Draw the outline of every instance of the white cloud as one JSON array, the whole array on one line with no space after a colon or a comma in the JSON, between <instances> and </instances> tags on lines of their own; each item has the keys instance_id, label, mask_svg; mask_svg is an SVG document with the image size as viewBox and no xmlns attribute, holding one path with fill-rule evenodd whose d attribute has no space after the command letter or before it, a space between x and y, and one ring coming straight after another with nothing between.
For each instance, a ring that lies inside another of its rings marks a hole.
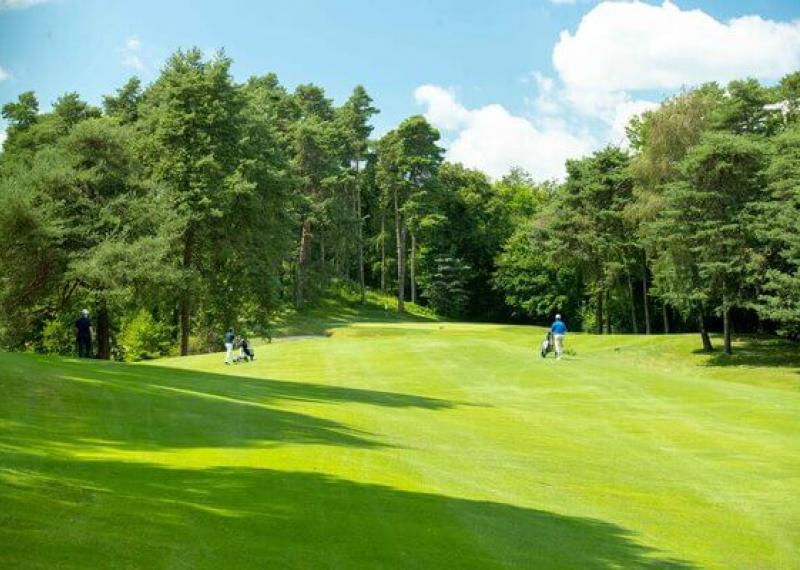
<instances>
[{"instance_id":1,"label":"white cloud","mask_svg":"<svg viewBox=\"0 0 800 570\"><path fill-rule=\"evenodd\" d=\"M553 79L545 76L540 73L536 72L533 75L536 82L538 94L533 103L534 108L538 114L545 115L555 115L559 113L563 110L562 102L559 99L559 95Z\"/></svg>"},{"instance_id":2,"label":"white cloud","mask_svg":"<svg viewBox=\"0 0 800 570\"><path fill-rule=\"evenodd\" d=\"M0 68L0 81L2 81L8 79L12 77L10 73L9 73L1 67Z\"/></svg>"},{"instance_id":3,"label":"white cloud","mask_svg":"<svg viewBox=\"0 0 800 570\"><path fill-rule=\"evenodd\" d=\"M754 15L736 18L723 23L700 10L683 10L669 0L655 5L636 0L606 0L585 13L575 32L563 30L553 50L553 63L559 79L557 86L550 80L537 76L539 91L533 106L538 113L548 113L561 104L561 113L601 122L607 128L606 141L616 144L626 144L625 127L633 116L656 107L657 103L640 96L644 92L668 92L709 81L727 82L733 79L753 76L763 80L774 80L800 68L800 21L776 22Z\"/></svg>"},{"instance_id":4,"label":"white cloud","mask_svg":"<svg viewBox=\"0 0 800 570\"><path fill-rule=\"evenodd\" d=\"M122 62L124 66L133 68L139 71L143 71L145 66L141 56L142 43L137 36L132 36L127 39L125 48L122 51L123 58Z\"/></svg>"},{"instance_id":5,"label":"white cloud","mask_svg":"<svg viewBox=\"0 0 800 570\"><path fill-rule=\"evenodd\" d=\"M0 10L25 9L37 5L46 3L49 0L0 0Z\"/></svg>"},{"instance_id":6,"label":"white cloud","mask_svg":"<svg viewBox=\"0 0 800 570\"><path fill-rule=\"evenodd\" d=\"M565 171L564 166L567 159L577 157L591 151L597 145L590 135L573 133L562 124L537 125L527 118L514 115L499 104L490 104L470 111L457 101L451 91L435 85L422 85L415 90L415 100L426 107L426 118L436 127L451 133L454 137L447 151L448 160L462 163L466 166L479 169L494 177L499 177L507 173L512 166L521 166L540 179L563 178Z\"/></svg>"},{"instance_id":7,"label":"white cloud","mask_svg":"<svg viewBox=\"0 0 800 570\"><path fill-rule=\"evenodd\" d=\"M584 16L575 32L563 31L553 51L553 63L565 87L579 101L588 94L604 93L612 94L624 91L674 89L713 80L725 82L733 79L754 76L763 79L776 79L800 67L800 21L778 22L763 19L759 16L747 16L721 22L700 10L683 10L668 0L659 6L634 1L606 1L593 8Z\"/></svg>"},{"instance_id":8,"label":"white cloud","mask_svg":"<svg viewBox=\"0 0 800 570\"><path fill-rule=\"evenodd\" d=\"M604 144L627 145L625 129L632 117L658 106L654 93L667 94L708 81L728 82L733 79L752 77L771 82L800 68L800 21L779 22L752 15L721 21L700 10L683 10L669 0L656 5L638 0L605 0L586 12L575 31L563 31L553 50L554 77L533 73L537 92L526 100L532 118L514 115L501 105L491 104L469 110L448 90L435 85L423 85L414 92L417 102L426 107L426 117L446 134L448 159L480 169L495 177L504 174L511 165L523 166L538 178L563 177L565 159L585 155ZM549 0L553 3L576 4L591 0Z\"/></svg>"},{"instance_id":9,"label":"white cloud","mask_svg":"<svg viewBox=\"0 0 800 570\"><path fill-rule=\"evenodd\" d=\"M414 95L417 102L427 106L426 118L438 128L445 130L454 130L465 125L469 121L470 112L456 101L453 92L434 85L422 85L415 90Z\"/></svg>"}]
</instances>

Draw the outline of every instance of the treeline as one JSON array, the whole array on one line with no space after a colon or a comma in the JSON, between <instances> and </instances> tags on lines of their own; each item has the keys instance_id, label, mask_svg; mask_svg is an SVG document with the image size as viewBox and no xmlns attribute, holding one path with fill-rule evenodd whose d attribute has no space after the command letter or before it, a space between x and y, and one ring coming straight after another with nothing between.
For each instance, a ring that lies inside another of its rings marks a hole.
<instances>
[{"instance_id":1,"label":"treeline","mask_svg":"<svg viewBox=\"0 0 800 570\"><path fill-rule=\"evenodd\" d=\"M34 93L24 93L1 111L9 126L0 163L0 332L5 347L64 353L74 352L74 321L79 309L90 308L96 329L98 357L132 359L218 348L220 333L230 325L252 334L267 334L274 314L291 304L300 310L337 280L352 283L363 299L366 286L397 295L399 312L407 301L427 305L447 317L477 320L545 321L560 310L574 329L643 332L700 329L709 348L707 331L722 324L729 334L736 322L796 336L800 330L800 244L797 240L800 133L797 121L800 79L793 75L771 89L750 81L705 86L679 95L630 125L631 151L611 147L568 165L565 183L537 183L519 168L498 180L444 160L438 132L418 115L373 141L371 120L378 111L361 86L339 107L316 85L301 85L289 92L272 73L237 84L230 75L231 61L221 53L205 60L198 50L174 53L152 85L144 86L134 77L96 109L73 92L63 96L44 114Z\"/></svg>"},{"instance_id":2,"label":"treeline","mask_svg":"<svg viewBox=\"0 0 800 570\"><path fill-rule=\"evenodd\" d=\"M668 332L672 328L700 330L704 350L713 350L708 330L722 328L724 352L730 353L733 328L747 332L779 332L796 339L800 331L800 80L800 74L792 74L773 87L762 86L755 80L733 81L724 89L713 82L673 97L628 125L631 152L609 147L589 157L567 163L568 177L539 212L517 229L500 256L496 284L505 291L508 304L530 314L543 315L559 307L571 315L580 315L583 326L597 331Z\"/></svg>"},{"instance_id":3,"label":"treeline","mask_svg":"<svg viewBox=\"0 0 800 570\"><path fill-rule=\"evenodd\" d=\"M378 112L364 88L356 87L347 101L337 107L318 85L300 85L290 93L272 73L237 84L230 75L231 62L223 53L206 60L197 49L173 54L154 83L145 87L134 77L96 109L73 92L60 97L49 112L41 112L34 92L24 93L1 110L9 126L0 163L0 330L5 347L64 353L74 352L74 320L83 307L93 313L98 357L139 358L217 348L220 335L229 325L253 334L267 334L272 314L288 305L303 306L324 291L332 279L349 280L363 291L368 286L398 293L400 312L406 298L456 318L504 318L502 297L491 285L494 259L513 228L502 185L492 185L485 175L443 162L438 133L421 117L411 117L378 141L371 141L371 118ZM537 188L512 188L518 203L538 199Z\"/></svg>"}]
</instances>

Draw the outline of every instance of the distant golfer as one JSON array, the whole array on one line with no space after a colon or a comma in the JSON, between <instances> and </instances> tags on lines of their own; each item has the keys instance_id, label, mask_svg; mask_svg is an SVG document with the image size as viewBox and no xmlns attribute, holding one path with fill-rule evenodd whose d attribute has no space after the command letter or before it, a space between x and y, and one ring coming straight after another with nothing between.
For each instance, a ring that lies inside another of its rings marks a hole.
<instances>
[{"instance_id":1,"label":"distant golfer","mask_svg":"<svg viewBox=\"0 0 800 570\"><path fill-rule=\"evenodd\" d=\"M563 350L564 338L568 329L561 319L561 314L556 314L554 322L551 327L551 331L553 335L555 346L556 358L560 360Z\"/></svg>"},{"instance_id":2,"label":"distant golfer","mask_svg":"<svg viewBox=\"0 0 800 570\"><path fill-rule=\"evenodd\" d=\"M225 364L231 364L233 360L233 350L235 337L234 333L233 328L229 328L224 336L224 341L226 352Z\"/></svg>"},{"instance_id":3,"label":"distant golfer","mask_svg":"<svg viewBox=\"0 0 800 570\"><path fill-rule=\"evenodd\" d=\"M76 334L78 353L79 358L91 358L91 348L93 331L88 309L83 309L75 324L76 328Z\"/></svg>"}]
</instances>

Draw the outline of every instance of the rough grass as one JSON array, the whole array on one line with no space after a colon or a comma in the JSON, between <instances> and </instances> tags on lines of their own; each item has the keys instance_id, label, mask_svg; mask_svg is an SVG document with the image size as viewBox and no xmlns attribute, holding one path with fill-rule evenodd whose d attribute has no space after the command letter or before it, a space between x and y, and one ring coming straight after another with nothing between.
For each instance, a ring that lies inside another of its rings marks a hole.
<instances>
[{"instance_id":1,"label":"rough grass","mask_svg":"<svg viewBox=\"0 0 800 570\"><path fill-rule=\"evenodd\" d=\"M0 562L3 568L364 568L799 568L800 560L800 362L792 345L745 338L733 359L694 353L696 337L568 336L574 355L557 362L534 354L544 332L529 328L430 322L381 322L363 317L362 322L330 328L333 336L259 346L255 363L225 367L219 354L136 364L89 362L21 354L0 354Z\"/></svg>"}]
</instances>

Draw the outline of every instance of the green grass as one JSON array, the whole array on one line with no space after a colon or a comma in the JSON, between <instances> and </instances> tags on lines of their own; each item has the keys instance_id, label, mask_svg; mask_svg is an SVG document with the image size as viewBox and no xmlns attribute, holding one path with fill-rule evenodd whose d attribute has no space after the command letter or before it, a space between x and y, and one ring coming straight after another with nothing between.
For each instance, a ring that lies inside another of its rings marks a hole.
<instances>
[{"instance_id":1,"label":"green grass","mask_svg":"<svg viewBox=\"0 0 800 570\"><path fill-rule=\"evenodd\" d=\"M357 323L372 322L430 322L441 320L429 309L413 303L405 303L405 314L400 315L396 312L397 304L396 297L381 294L373 290L367 290L364 304L360 304L360 295L352 285L341 283L338 287L334 285L325 295L307 304L304 310L300 311L288 308L278 315L271 327L271 335L275 338L295 336L327 335L337 328ZM258 344L266 340L257 339Z\"/></svg>"},{"instance_id":2,"label":"green grass","mask_svg":"<svg viewBox=\"0 0 800 570\"><path fill-rule=\"evenodd\" d=\"M4 568L447 568L800 568L800 359L794 346L750 338L733 359L695 354L696 337L569 336L574 356L543 361L534 353L543 331L531 328L430 322L364 322L332 329L333 336L260 346L255 363L225 367L219 354L135 364L89 362L22 354L0 354L0 566Z\"/></svg>"}]
</instances>

